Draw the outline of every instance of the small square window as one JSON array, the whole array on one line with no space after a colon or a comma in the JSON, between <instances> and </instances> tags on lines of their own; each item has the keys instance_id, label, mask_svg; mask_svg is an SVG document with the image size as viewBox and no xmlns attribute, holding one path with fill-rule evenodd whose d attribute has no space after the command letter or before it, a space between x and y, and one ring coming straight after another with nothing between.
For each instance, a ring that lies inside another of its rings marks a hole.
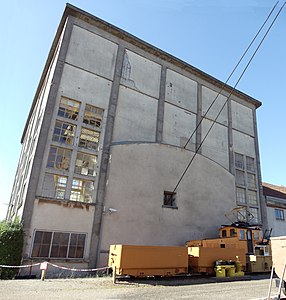
<instances>
[{"instance_id":1,"label":"small square window","mask_svg":"<svg viewBox=\"0 0 286 300\"><path fill-rule=\"evenodd\" d=\"M176 201L176 194L175 192L165 191L164 190L163 206L166 207L177 208Z\"/></svg>"},{"instance_id":2,"label":"small square window","mask_svg":"<svg viewBox=\"0 0 286 300\"><path fill-rule=\"evenodd\" d=\"M284 215L284 210L280 209L275 209L275 216L276 220L283 220L281 221L285 220Z\"/></svg>"}]
</instances>

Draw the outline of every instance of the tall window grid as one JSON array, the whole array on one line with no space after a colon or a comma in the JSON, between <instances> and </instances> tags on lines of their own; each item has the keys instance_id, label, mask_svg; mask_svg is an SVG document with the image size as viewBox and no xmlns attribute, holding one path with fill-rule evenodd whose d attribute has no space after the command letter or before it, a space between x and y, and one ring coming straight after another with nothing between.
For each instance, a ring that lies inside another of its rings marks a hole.
<instances>
[{"instance_id":1,"label":"tall window grid","mask_svg":"<svg viewBox=\"0 0 286 300\"><path fill-rule=\"evenodd\" d=\"M251 157L238 153L235 153L235 159L234 157L235 165L235 171L236 191L236 195L237 203L240 204L240 203L246 206L246 210L250 213L245 215L245 221L259 222L258 198L257 195L258 195L257 188L257 176L256 172L255 159Z\"/></svg>"}]
</instances>

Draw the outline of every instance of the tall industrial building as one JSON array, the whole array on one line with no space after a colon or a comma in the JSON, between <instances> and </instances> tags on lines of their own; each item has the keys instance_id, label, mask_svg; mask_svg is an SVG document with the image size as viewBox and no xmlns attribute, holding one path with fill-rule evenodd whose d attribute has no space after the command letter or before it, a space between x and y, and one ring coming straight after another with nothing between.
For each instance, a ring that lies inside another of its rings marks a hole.
<instances>
[{"instance_id":1,"label":"tall industrial building","mask_svg":"<svg viewBox=\"0 0 286 300\"><path fill-rule=\"evenodd\" d=\"M216 236L218 227L227 221L224 217L225 213L238 206L244 208L240 213L240 218L254 223L262 222L265 215L264 205L261 201L261 182L256 120L256 110L262 103L239 91L233 89L209 75L114 26L90 14L68 4L61 20L39 83L24 130L21 142L22 148L7 216L9 220L21 215L26 233L24 249L24 261L50 259L68 265L85 267L106 266L110 244L181 245L190 239ZM195 152L196 156L174 193L174 189ZM204 118L206 112L221 90L220 94Z\"/></svg>"}]
</instances>

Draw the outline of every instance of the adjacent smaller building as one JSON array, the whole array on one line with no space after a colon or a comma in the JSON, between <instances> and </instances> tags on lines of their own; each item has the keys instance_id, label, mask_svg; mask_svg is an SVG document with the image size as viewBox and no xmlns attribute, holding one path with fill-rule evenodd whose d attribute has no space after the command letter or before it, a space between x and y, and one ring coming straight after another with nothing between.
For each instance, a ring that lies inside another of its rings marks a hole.
<instances>
[{"instance_id":1,"label":"adjacent smaller building","mask_svg":"<svg viewBox=\"0 0 286 300\"><path fill-rule=\"evenodd\" d=\"M267 214L268 224L269 229L272 228L272 236L282 236L286 235L286 222L285 218L286 214L286 187L266 183L262 183L263 189L263 193L265 200L267 210Z\"/></svg>"}]
</instances>

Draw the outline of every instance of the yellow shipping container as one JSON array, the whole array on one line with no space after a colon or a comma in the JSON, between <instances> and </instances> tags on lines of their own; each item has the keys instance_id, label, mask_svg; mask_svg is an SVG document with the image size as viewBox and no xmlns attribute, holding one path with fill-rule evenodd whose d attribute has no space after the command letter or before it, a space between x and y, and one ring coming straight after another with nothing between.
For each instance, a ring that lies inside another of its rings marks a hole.
<instances>
[{"instance_id":1,"label":"yellow shipping container","mask_svg":"<svg viewBox=\"0 0 286 300\"><path fill-rule=\"evenodd\" d=\"M179 274L186 274L188 271L188 256L187 247L163 246L151 246L129 245L110 245L109 262L109 267L116 268L116 275L126 275L138 277L151 276L173 276Z\"/></svg>"}]
</instances>

